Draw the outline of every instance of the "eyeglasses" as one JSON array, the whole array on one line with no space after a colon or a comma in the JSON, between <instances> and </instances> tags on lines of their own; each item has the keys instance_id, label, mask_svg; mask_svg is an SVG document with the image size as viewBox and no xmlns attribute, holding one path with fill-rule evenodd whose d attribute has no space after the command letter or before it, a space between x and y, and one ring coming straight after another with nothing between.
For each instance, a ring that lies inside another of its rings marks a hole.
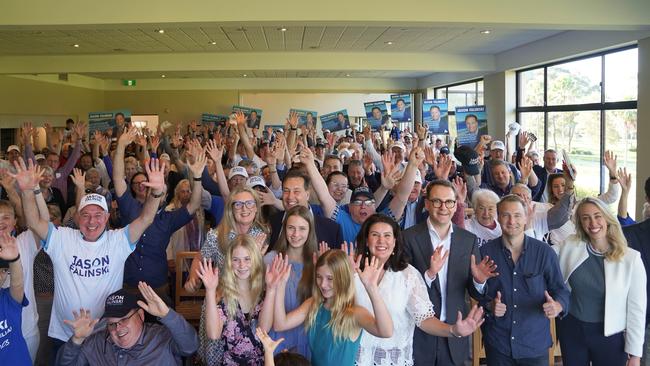
<instances>
[{"instance_id":1,"label":"eyeglasses","mask_svg":"<svg viewBox=\"0 0 650 366\"><path fill-rule=\"evenodd\" d=\"M350 202L350 205L356 206L360 206L364 205L369 207L375 205L375 200L373 199L369 199L371 200L357 200Z\"/></svg>"},{"instance_id":2,"label":"eyeglasses","mask_svg":"<svg viewBox=\"0 0 650 366\"><path fill-rule=\"evenodd\" d=\"M439 199L435 198L433 199L426 199L431 202L434 208L441 208L444 202L444 204L446 208L450 209L454 208L456 204L456 200L449 200L443 201Z\"/></svg>"},{"instance_id":3,"label":"eyeglasses","mask_svg":"<svg viewBox=\"0 0 650 366\"><path fill-rule=\"evenodd\" d=\"M242 210L244 206L248 209L252 209L252 208L256 207L256 201L254 200L249 200L247 201L235 201L232 203L232 207L236 210Z\"/></svg>"},{"instance_id":4,"label":"eyeglasses","mask_svg":"<svg viewBox=\"0 0 650 366\"><path fill-rule=\"evenodd\" d=\"M134 181L130 184L135 185L140 185L147 182L148 181L144 180L142 181Z\"/></svg>"},{"instance_id":5,"label":"eyeglasses","mask_svg":"<svg viewBox=\"0 0 650 366\"><path fill-rule=\"evenodd\" d=\"M112 331L116 329L118 325L123 325L138 312L136 311L130 315L116 322L112 323L107 323L107 329L110 331Z\"/></svg>"}]
</instances>

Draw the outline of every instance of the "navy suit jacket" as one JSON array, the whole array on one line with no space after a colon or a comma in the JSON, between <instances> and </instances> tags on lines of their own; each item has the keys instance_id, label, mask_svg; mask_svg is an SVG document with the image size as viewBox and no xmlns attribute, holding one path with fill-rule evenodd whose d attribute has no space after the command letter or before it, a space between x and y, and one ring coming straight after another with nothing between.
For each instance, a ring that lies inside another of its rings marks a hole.
<instances>
[{"instance_id":1,"label":"navy suit jacket","mask_svg":"<svg viewBox=\"0 0 650 366\"><path fill-rule=\"evenodd\" d=\"M634 225L623 227L623 231L630 247L640 252L642 260L646 269L646 274L650 277L650 219L646 219L645 221ZM649 301L646 313L646 324L650 324L650 303ZM647 284L647 292L650 296L650 280Z\"/></svg>"}]
</instances>

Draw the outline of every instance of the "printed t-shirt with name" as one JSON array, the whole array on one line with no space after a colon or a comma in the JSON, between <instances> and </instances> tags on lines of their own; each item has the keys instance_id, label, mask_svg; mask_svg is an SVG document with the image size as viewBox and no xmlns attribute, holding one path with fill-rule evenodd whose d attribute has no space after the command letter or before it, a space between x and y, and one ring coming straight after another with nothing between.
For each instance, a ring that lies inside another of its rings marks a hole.
<instances>
[{"instance_id":1,"label":"printed t-shirt with name","mask_svg":"<svg viewBox=\"0 0 650 366\"><path fill-rule=\"evenodd\" d=\"M22 313L22 333L25 338L32 337L39 334L38 321L39 318L35 299L34 286L33 266L35 258L38 252L36 245L36 240L31 231L27 230L16 237L23 270L23 277L25 296L29 305L23 308ZM5 282L7 289L10 284L10 276Z\"/></svg>"},{"instance_id":2,"label":"printed t-shirt with name","mask_svg":"<svg viewBox=\"0 0 650 366\"><path fill-rule=\"evenodd\" d=\"M494 229L491 229L480 224L474 215L471 219L465 220L465 230L470 232L477 236L478 244L479 247L491 240L495 239L502 235L502 231L499 222L495 221L496 225Z\"/></svg>"},{"instance_id":3,"label":"printed t-shirt with name","mask_svg":"<svg viewBox=\"0 0 650 366\"><path fill-rule=\"evenodd\" d=\"M128 236L128 226L122 229L105 231L96 242L89 242L84 240L80 231L64 227L55 228L50 222L44 249L51 258L53 263L55 284L54 298L48 335L53 338L66 341L73 335L72 329L62 321L66 319L72 319L73 311L77 311L81 308L90 309L92 318L99 318L103 315L105 300L108 295L122 288L123 283L124 265L127 258L135 248L135 243L130 242Z\"/></svg>"},{"instance_id":4,"label":"printed t-shirt with name","mask_svg":"<svg viewBox=\"0 0 650 366\"><path fill-rule=\"evenodd\" d=\"M28 301L24 295L22 303L16 302L12 297L8 288L4 288L0 290L0 358L3 365L31 365L32 363L25 339L22 334L21 323L21 314L24 307L28 306Z\"/></svg>"}]
</instances>

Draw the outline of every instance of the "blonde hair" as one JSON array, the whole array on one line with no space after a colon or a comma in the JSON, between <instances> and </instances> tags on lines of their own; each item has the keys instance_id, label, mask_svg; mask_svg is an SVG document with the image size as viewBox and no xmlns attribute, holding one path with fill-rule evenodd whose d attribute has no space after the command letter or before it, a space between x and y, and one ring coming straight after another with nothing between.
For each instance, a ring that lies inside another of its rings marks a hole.
<instances>
[{"instance_id":1,"label":"blonde hair","mask_svg":"<svg viewBox=\"0 0 650 366\"><path fill-rule=\"evenodd\" d=\"M355 287L353 281L352 269L349 263L346 253L340 250L330 249L318 258L315 269L326 266L332 271L333 277L333 290L334 294L330 305L331 318L328 324L334 336L335 341L341 339L351 339L357 335L359 330L359 325L354 317L355 297ZM315 280L312 287L312 295L313 301L304 325L308 329L314 325L319 308L323 305L325 301L318 286Z\"/></svg>"},{"instance_id":2,"label":"blonde hair","mask_svg":"<svg viewBox=\"0 0 650 366\"><path fill-rule=\"evenodd\" d=\"M249 280L253 302L252 310L261 300L264 287L264 268L262 256L254 240L249 235L238 235L228 246L225 252L224 268L219 280L219 292L225 305L225 313L229 320L233 320L236 314L239 301L239 290L232 263L234 249L240 246L249 252L251 259L251 266Z\"/></svg>"},{"instance_id":3,"label":"blonde hair","mask_svg":"<svg viewBox=\"0 0 650 366\"><path fill-rule=\"evenodd\" d=\"M588 234L582 226L580 218L580 211L582 207L588 204L592 204L596 206L603 216L607 224L607 228L606 237L609 244L609 249L605 255L605 259L612 261L620 261L624 256L628 246L620 225L616 217L611 213L606 205L599 199L590 197L586 197L579 201L576 206L573 220L576 228L575 236L579 239L585 242L589 242L590 238Z\"/></svg>"},{"instance_id":4,"label":"blonde hair","mask_svg":"<svg viewBox=\"0 0 650 366\"><path fill-rule=\"evenodd\" d=\"M287 211L285 217L279 237L275 245L275 250L279 253L286 254L289 246L286 233L286 227L289 218L293 216L300 217L308 222L309 230L308 236L302 248L302 252L303 268L301 278L297 287L297 295L300 303L311 296L314 273L313 255L317 250L317 241L312 214L307 207L298 205L293 207Z\"/></svg>"},{"instance_id":5,"label":"blonde hair","mask_svg":"<svg viewBox=\"0 0 650 366\"><path fill-rule=\"evenodd\" d=\"M261 229L268 237L269 231L268 226L263 221L261 215L261 202L255 190L246 186L240 186L232 190L225 203L223 217L217 228L217 237L220 248L223 254L229 241L229 236L236 226L233 211L233 199L235 195L244 192L250 193L253 197L256 203L256 214L252 226Z\"/></svg>"}]
</instances>

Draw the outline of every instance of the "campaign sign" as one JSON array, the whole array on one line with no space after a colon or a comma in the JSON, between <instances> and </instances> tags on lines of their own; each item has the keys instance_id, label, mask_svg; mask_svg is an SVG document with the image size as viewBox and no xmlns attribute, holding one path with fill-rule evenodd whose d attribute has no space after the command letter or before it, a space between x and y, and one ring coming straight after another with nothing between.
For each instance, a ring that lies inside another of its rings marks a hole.
<instances>
[{"instance_id":1,"label":"campaign sign","mask_svg":"<svg viewBox=\"0 0 650 366\"><path fill-rule=\"evenodd\" d=\"M387 108L387 101L375 101L373 102L368 102L364 103L365 111L368 123L371 127L372 130L380 130L381 126L386 124L389 118Z\"/></svg>"},{"instance_id":2,"label":"campaign sign","mask_svg":"<svg viewBox=\"0 0 650 366\"><path fill-rule=\"evenodd\" d=\"M464 107L456 107L456 122L459 145L467 145L473 148L476 146L479 141L481 136L488 134L486 106L466 106Z\"/></svg>"},{"instance_id":3,"label":"campaign sign","mask_svg":"<svg viewBox=\"0 0 650 366\"><path fill-rule=\"evenodd\" d=\"M404 122L410 122L412 119L412 111L411 94L406 93L402 94L397 94L391 95L391 118L393 121Z\"/></svg>"},{"instance_id":4,"label":"campaign sign","mask_svg":"<svg viewBox=\"0 0 650 366\"><path fill-rule=\"evenodd\" d=\"M338 111L326 114L320 116L321 124L322 128L330 130L332 132L343 130L350 128L350 124L347 109L343 109Z\"/></svg>"},{"instance_id":5,"label":"campaign sign","mask_svg":"<svg viewBox=\"0 0 650 366\"><path fill-rule=\"evenodd\" d=\"M221 127L225 126L227 121L229 120L229 116L216 114L203 113L201 116L201 122L205 125L210 123L214 123L215 126Z\"/></svg>"},{"instance_id":6,"label":"campaign sign","mask_svg":"<svg viewBox=\"0 0 650 366\"><path fill-rule=\"evenodd\" d=\"M117 125L116 116L123 115L125 123L130 123L131 119L131 110L122 109L118 110L97 112L90 112L88 118L88 132L91 137L95 131L105 131L110 129L114 129ZM113 137L117 135L115 129Z\"/></svg>"},{"instance_id":7,"label":"campaign sign","mask_svg":"<svg viewBox=\"0 0 650 366\"><path fill-rule=\"evenodd\" d=\"M259 128L261 122L262 116L262 110L254 108L236 105L232 107L232 111L235 112L241 111L246 116L247 120L247 126L250 128Z\"/></svg>"},{"instance_id":8,"label":"campaign sign","mask_svg":"<svg viewBox=\"0 0 650 366\"><path fill-rule=\"evenodd\" d=\"M298 109L290 109L290 113L296 113L298 117L298 125L305 125L309 128L315 128L318 115L317 111L302 110Z\"/></svg>"},{"instance_id":9,"label":"campaign sign","mask_svg":"<svg viewBox=\"0 0 650 366\"><path fill-rule=\"evenodd\" d=\"M422 103L422 120L424 124L428 126L428 131L433 134L440 135L447 134L449 133L448 118L448 103L447 99L424 99Z\"/></svg>"}]
</instances>

